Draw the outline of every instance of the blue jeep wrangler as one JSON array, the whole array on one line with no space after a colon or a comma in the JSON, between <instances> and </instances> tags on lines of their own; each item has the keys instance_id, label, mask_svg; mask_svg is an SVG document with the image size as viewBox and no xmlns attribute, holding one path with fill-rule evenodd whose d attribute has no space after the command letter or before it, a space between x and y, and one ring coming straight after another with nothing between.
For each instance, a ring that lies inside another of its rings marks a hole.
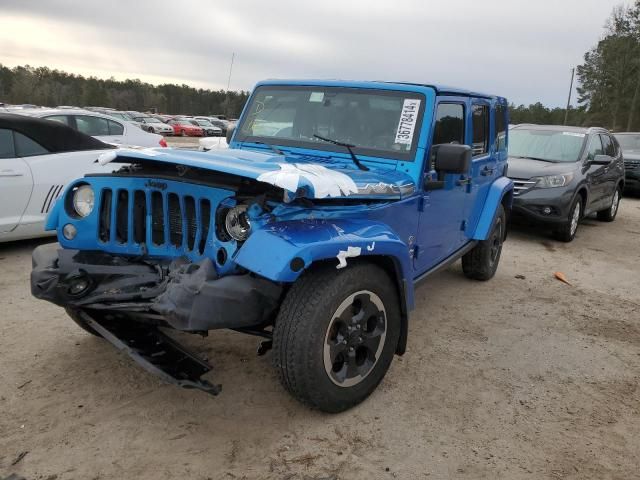
<instances>
[{"instance_id":1,"label":"blue jeep wrangler","mask_svg":"<svg viewBox=\"0 0 640 480\"><path fill-rule=\"evenodd\" d=\"M89 175L70 184L48 218L47 229L57 229L59 245L44 245L33 251L32 294L64 307L72 319L86 330L113 343L141 365L172 383L217 394L221 387L200 377L212 367L169 337L161 327L205 335L211 330L224 328L264 337L258 353L273 349L273 363L285 388L297 399L327 412L340 412L363 401L382 380L395 354L405 353L409 313L414 307L414 285L425 277L461 258L464 275L477 280L490 280L498 265L512 199L512 183L506 176L508 117L505 98L422 84L330 81L268 81L257 84L235 129L228 132L230 149L206 152L122 149L101 155L100 163L114 163L113 174Z\"/></svg>"}]
</instances>

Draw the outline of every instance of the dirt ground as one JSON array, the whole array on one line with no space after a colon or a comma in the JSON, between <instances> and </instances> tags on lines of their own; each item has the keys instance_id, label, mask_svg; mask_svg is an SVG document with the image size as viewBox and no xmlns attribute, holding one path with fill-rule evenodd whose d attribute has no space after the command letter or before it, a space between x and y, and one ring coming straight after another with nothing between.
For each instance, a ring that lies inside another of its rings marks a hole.
<instances>
[{"instance_id":1,"label":"dirt ground","mask_svg":"<svg viewBox=\"0 0 640 480\"><path fill-rule=\"evenodd\" d=\"M213 361L217 371L210 376L224 385L222 394L216 397L163 384L106 343L81 331L56 307L29 296L30 251L43 241L0 244L0 479L14 472L30 480L105 479L398 479L628 479L640 476L640 198L623 200L618 218L612 225L587 219L573 244L562 244L533 229L521 227L510 234L496 278L484 284L464 279L459 264L429 279L417 289L417 307L412 317L407 355L396 359L381 386L365 403L341 415L328 415L309 410L292 400L281 388L270 365L271 357L256 357L257 339L230 332L215 333L206 339L183 335L186 342ZM573 285L565 285L552 277L555 271L562 271Z\"/></svg>"}]
</instances>

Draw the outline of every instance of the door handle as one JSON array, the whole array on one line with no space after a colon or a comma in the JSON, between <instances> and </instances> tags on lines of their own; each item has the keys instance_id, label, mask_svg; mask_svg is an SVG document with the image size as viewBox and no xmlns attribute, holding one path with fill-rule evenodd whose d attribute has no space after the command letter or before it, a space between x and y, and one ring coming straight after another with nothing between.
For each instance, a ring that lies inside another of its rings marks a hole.
<instances>
[{"instance_id":1,"label":"door handle","mask_svg":"<svg viewBox=\"0 0 640 480\"><path fill-rule=\"evenodd\" d=\"M485 167L480 172L482 176L488 176L493 174L495 169L487 166L483 166Z\"/></svg>"},{"instance_id":2,"label":"door handle","mask_svg":"<svg viewBox=\"0 0 640 480\"><path fill-rule=\"evenodd\" d=\"M24 174L13 170L1 170L0 172L0 176L5 177L15 177L24 176Z\"/></svg>"},{"instance_id":3,"label":"door handle","mask_svg":"<svg viewBox=\"0 0 640 480\"><path fill-rule=\"evenodd\" d=\"M468 177L463 177L456 181L456 185L461 186L468 185L472 183L472 181L471 177L470 177L466 176Z\"/></svg>"}]
</instances>

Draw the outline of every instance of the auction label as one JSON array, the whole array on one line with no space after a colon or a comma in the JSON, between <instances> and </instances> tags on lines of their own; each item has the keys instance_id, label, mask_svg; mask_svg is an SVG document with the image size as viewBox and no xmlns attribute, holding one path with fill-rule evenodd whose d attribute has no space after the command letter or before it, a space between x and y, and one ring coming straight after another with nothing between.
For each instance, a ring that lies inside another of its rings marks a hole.
<instances>
[{"instance_id":1,"label":"auction label","mask_svg":"<svg viewBox=\"0 0 640 480\"><path fill-rule=\"evenodd\" d=\"M421 100L417 99L405 99L400 117L395 140L395 143L408 145L410 149L414 132L418 117Z\"/></svg>"}]
</instances>

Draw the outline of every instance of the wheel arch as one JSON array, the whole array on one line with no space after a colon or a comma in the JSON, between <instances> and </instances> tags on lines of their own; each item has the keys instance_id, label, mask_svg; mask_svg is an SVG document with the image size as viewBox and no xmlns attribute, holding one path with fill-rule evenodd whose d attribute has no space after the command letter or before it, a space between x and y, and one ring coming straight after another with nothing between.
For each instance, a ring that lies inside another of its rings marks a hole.
<instances>
[{"instance_id":1,"label":"wheel arch","mask_svg":"<svg viewBox=\"0 0 640 480\"><path fill-rule=\"evenodd\" d=\"M319 221L301 223L295 222L285 222L254 232L240 249L234 260L239 265L257 274L277 282L294 283L303 272L321 265L333 265L333 268L347 268L354 263L371 262L381 267L395 284L400 302L401 320L401 333L396 353L403 354L406 349L409 313L414 306L413 270L409 255L409 249L388 226L380 223L360 220L336 220L329 222ZM265 250L273 253L268 256L263 254Z\"/></svg>"}]
</instances>

